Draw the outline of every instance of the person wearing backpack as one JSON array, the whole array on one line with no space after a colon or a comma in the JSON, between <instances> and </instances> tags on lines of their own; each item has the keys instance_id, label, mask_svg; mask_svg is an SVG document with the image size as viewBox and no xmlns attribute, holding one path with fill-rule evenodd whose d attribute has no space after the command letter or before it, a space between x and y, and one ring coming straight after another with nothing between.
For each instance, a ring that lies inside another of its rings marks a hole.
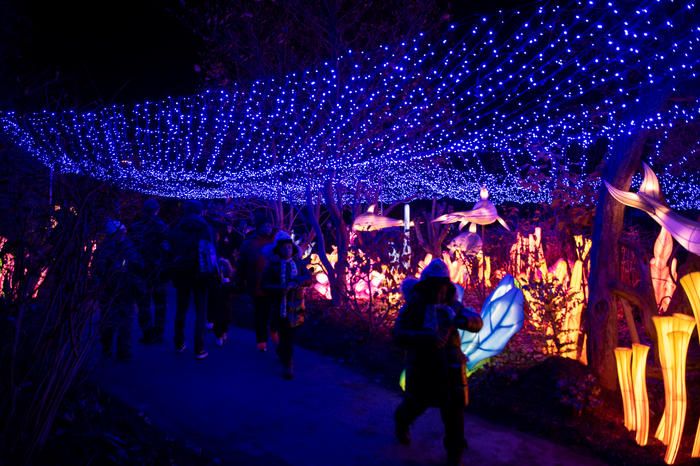
<instances>
[{"instance_id":1,"label":"person wearing backpack","mask_svg":"<svg viewBox=\"0 0 700 466\"><path fill-rule=\"evenodd\" d=\"M168 235L168 242L170 249L170 261L169 274L176 289L176 307L174 343L177 352L182 352L186 350L184 329L186 316L190 301L190 296L194 296L195 318L194 341L195 359L205 359L208 355L204 343L206 329L208 289L219 274L212 230L202 216L203 204L196 200L186 200L183 205L184 215L177 224L172 227Z\"/></svg>"},{"instance_id":2,"label":"person wearing backpack","mask_svg":"<svg viewBox=\"0 0 700 466\"><path fill-rule=\"evenodd\" d=\"M410 425L430 407L439 407L445 430L443 442L447 453L448 464L452 466L461 465L463 452L468 445L464 436L464 409L468 401L468 390L466 374L466 359L461 350L458 329L477 333L483 325L481 317L455 300L457 290L451 281L448 267L440 258L431 261L422 272L420 280L408 279L401 285L407 301L399 312L393 331L394 340L406 351L407 361L405 397L395 411L395 434L399 442L406 445L410 444Z\"/></svg>"},{"instance_id":3,"label":"person wearing backpack","mask_svg":"<svg viewBox=\"0 0 700 466\"><path fill-rule=\"evenodd\" d=\"M136 299L143 293L143 283L141 279L143 262L133 244L127 236L125 225L117 220L107 220L105 228L106 237L96 250L92 264L92 286L97 290L100 306L100 337L104 356L110 357L113 353L114 341L116 335L117 359L127 361L132 358L131 331L133 323Z\"/></svg>"},{"instance_id":4,"label":"person wearing backpack","mask_svg":"<svg viewBox=\"0 0 700 466\"><path fill-rule=\"evenodd\" d=\"M151 198L143 202L143 216L132 224L129 231L133 243L144 261L144 270L145 292L137 304L138 308L138 319L143 335L141 341L146 344L153 343L162 343L164 334L166 310L166 282L163 271L165 256L167 248L167 225L158 217L159 205L157 201ZM151 303L152 303L155 311L151 314Z\"/></svg>"}]
</instances>

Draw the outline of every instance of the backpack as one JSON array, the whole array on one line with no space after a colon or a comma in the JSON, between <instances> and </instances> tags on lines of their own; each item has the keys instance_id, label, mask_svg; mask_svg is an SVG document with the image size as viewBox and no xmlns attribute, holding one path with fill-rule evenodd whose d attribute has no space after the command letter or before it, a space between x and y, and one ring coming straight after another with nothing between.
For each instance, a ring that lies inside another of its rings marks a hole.
<instances>
[{"instance_id":1,"label":"backpack","mask_svg":"<svg viewBox=\"0 0 700 466\"><path fill-rule=\"evenodd\" d=\"M216 251L213 242L209 240L204 240L200 239L198 245L198 274L200 278L210 281L220 280L220 273Z\"/></svg>"}]
</instances>

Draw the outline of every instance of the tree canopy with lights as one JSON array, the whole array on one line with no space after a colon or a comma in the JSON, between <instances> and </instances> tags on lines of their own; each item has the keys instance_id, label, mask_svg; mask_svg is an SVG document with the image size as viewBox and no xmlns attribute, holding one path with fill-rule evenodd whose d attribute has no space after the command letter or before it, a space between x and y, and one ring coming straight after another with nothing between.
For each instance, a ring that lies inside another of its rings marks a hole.
<instances>
[{"instance_id":1,"label":"tree canopy with lights","mask_svg":"<svg viewBox=\"0 0 700 466\"><path fill-rule=\"evenodd\" d=\"M188 96L80 111L24 113L0 112L0 131L21 148L58 172L85 174L145 193L184 198L257 197L301 202L308 188L317 189L329 180L346 186L371 185L384 202L416 197L448 197L472 201L485 185L496 202L545 202L551 199L553 183L564 175L572 187L594 181L594 154L618 138L643 129L654 134L655 144L645 156L661 175L671 206L682 208L700 207L699 180L692 169L699 141L682 146L670 164L665 154L667 143L677 129L700 120L700 102L690 97L700 64L700 25L691 2L654 1L638 2L575 1L567 5L544 5L529 13L515 11L484 17L470 25L452 25L437 42L421 35L400 44L390 44L371 51L349 51L312 69L233 85ZM631 111L644 106L647 95L667 92L662 107ZM533 167L546 166L547 177L531 182Z\"/></svg>"}]
</instances>

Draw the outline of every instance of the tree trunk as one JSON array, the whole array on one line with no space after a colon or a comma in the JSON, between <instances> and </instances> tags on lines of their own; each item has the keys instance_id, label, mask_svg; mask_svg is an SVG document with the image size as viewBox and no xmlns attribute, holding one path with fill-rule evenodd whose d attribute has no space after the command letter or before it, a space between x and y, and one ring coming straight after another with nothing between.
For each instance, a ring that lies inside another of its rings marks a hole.
<instances>
[{"instance_id":1,"label":"tree trunk","mask_svg":"<svg viewBox=\"0 0 700 466\"><path fill-rule=\"evenodd\" d=\"M588 338L588 362L604 388L615 390L617 386L616 364L614 357L614 350L617 345L617 315L611 285L618 281L618 277L620 262L618 242L623 228L624 206L611 197L603 183L601 183L598 204L596 208L591 253L591 266L589 282L590 295L586 312L586 319ZM627 152L623 149L625 141L619 143L606 167L604 179L617 188L626 191L630 188L632 177L640 165L647 136L643 133L638 135Z\"/></svg>"},{"instance_id":2,"label":"tree trunk","mask_svg":"<svg viewBox=\"0 0 700 466\"><path fill-rule=\"evenodd\" d=\"M349 237L347 225L345 224L342 213L342 194L338 186L334 187L331 181L329 180L324 188L324 200L329 213L331 222L335 230L338 250L338 259L335 265L335 270L334 279L330 283L333 304L337 306L345 303L346 299L346 288L348 257L348 249Z\"/></svg>"}]
</instances>

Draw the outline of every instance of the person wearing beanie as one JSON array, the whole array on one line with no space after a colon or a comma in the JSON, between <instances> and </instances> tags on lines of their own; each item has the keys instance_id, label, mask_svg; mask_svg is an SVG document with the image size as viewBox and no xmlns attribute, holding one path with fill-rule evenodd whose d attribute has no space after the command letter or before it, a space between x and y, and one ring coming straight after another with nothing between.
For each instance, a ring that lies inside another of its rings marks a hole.
<instances>
[{"instance_id":1,"label":"person wearing beanie","mask_svg":"<svg viewBox=\"0 0 700 466\"><path fill-rule=\"evenodd\" d=\"M271 327L279 333L279 342L276 351L284 367L283 377L289 380L293 378L293 341L296 328L304 322L304 288L311 284L311 275L300 258L300 251L298 247L286 232L280 231L275 236L272 246L272 256L264 272L263 279L263 288L267 293L270 299L271 317Z\"/></svg>"},{"instance_id":2,"label":"person wearing beanie","mask_svg":"<svg viewBox=\"0 0 700 466\"><path fill-rule=\"evenodd\" d=\"M239 284L252 301L255 325L257 349L262 352L267 351L267 343L269 336L269 330L271 306L269 298L262 286L262 279L267 261L265 247L273 242L273 223L269 216L263 211L258 211L255 216L255 230L251 237L246 239L241 246L239 262L236 268L238 275ZM276 335L274 332L271 338L276 339Z\"/></svg>"},{"instance_id":3,"label":"person wearing beanie","mask_svg":"<svg viewBox=\"0 0 700 466\"><path fill-rule=\"evenodd\" d=\"M105 238L96 250L92 264L92 285L96 291L100 307L100 337L104 356L110 357L113 353L114 341L116 336L117 359L124 361L132 358L131 332L137 296L143 294L142 270L143 264L140 256L127 235L126 227L117 220L108 220L105 225Z\"/></svg>"},{"instance_id":4,"label":"person wearing beanie","mask_svg":"<svg viewBox=\"0 0 700 466\"><path fill-rule=\"evenodd\" d=\"M461 465L463 452L467 445L464 435L464 408L468 401L466 370L466 359L461 350L461 341L458 329L477 333L483 324L479 315L466 309L454 300L457 290L451 281L448 266L440 259L435 259L426 266L417 282L413 279L401 287L407 301L399 313L393 332L395 340L406 352L407 360L405 397L396 410L394 415L396 436L399 442L406 445L410 443L409 429L411 424L430 407L436 407L440 409L445 431L444 442L449 465Z\"/></svg>"},{"instance_id":5,"label":"person wearing beanie","mask_svg":"<svg viewBox=\"0 0 700 466\"><path fill-rule=\"evenodd\" d=\"M164 334L166 310L166 282L164 270L168 245L167 241L168 227L158 216L160 206L156 199L150 198L144 202L141 217L130 226L130 237L144 262L144 272L145 292L137 304L139 325L143 334L141 342L146 344L153 343L162 343ZM153 303L153 314L151 310L151 303Z\"/></svg>"},{"instance_id":6,"label":"person wearing beanie","mask_svg":"<svg viewBox=\"0 0 700 466\"><path fill-rule=\"evenodd\" d=\"M183 216L178 223L171 228L168 234L169 256L169 274L176 289L176 310L174 344L177 352L184 352L186 348L184 331L186 315L189 307L190 297L194 295L195 315L194 347L195 358L201 360L208 356L204 343L206 328L208 293L211 282L218 277L218 263L214 247L214 237L211 228L202 216L203 204L196 200L188 200L183 203Z\"/></svg>"}]
</instances>

